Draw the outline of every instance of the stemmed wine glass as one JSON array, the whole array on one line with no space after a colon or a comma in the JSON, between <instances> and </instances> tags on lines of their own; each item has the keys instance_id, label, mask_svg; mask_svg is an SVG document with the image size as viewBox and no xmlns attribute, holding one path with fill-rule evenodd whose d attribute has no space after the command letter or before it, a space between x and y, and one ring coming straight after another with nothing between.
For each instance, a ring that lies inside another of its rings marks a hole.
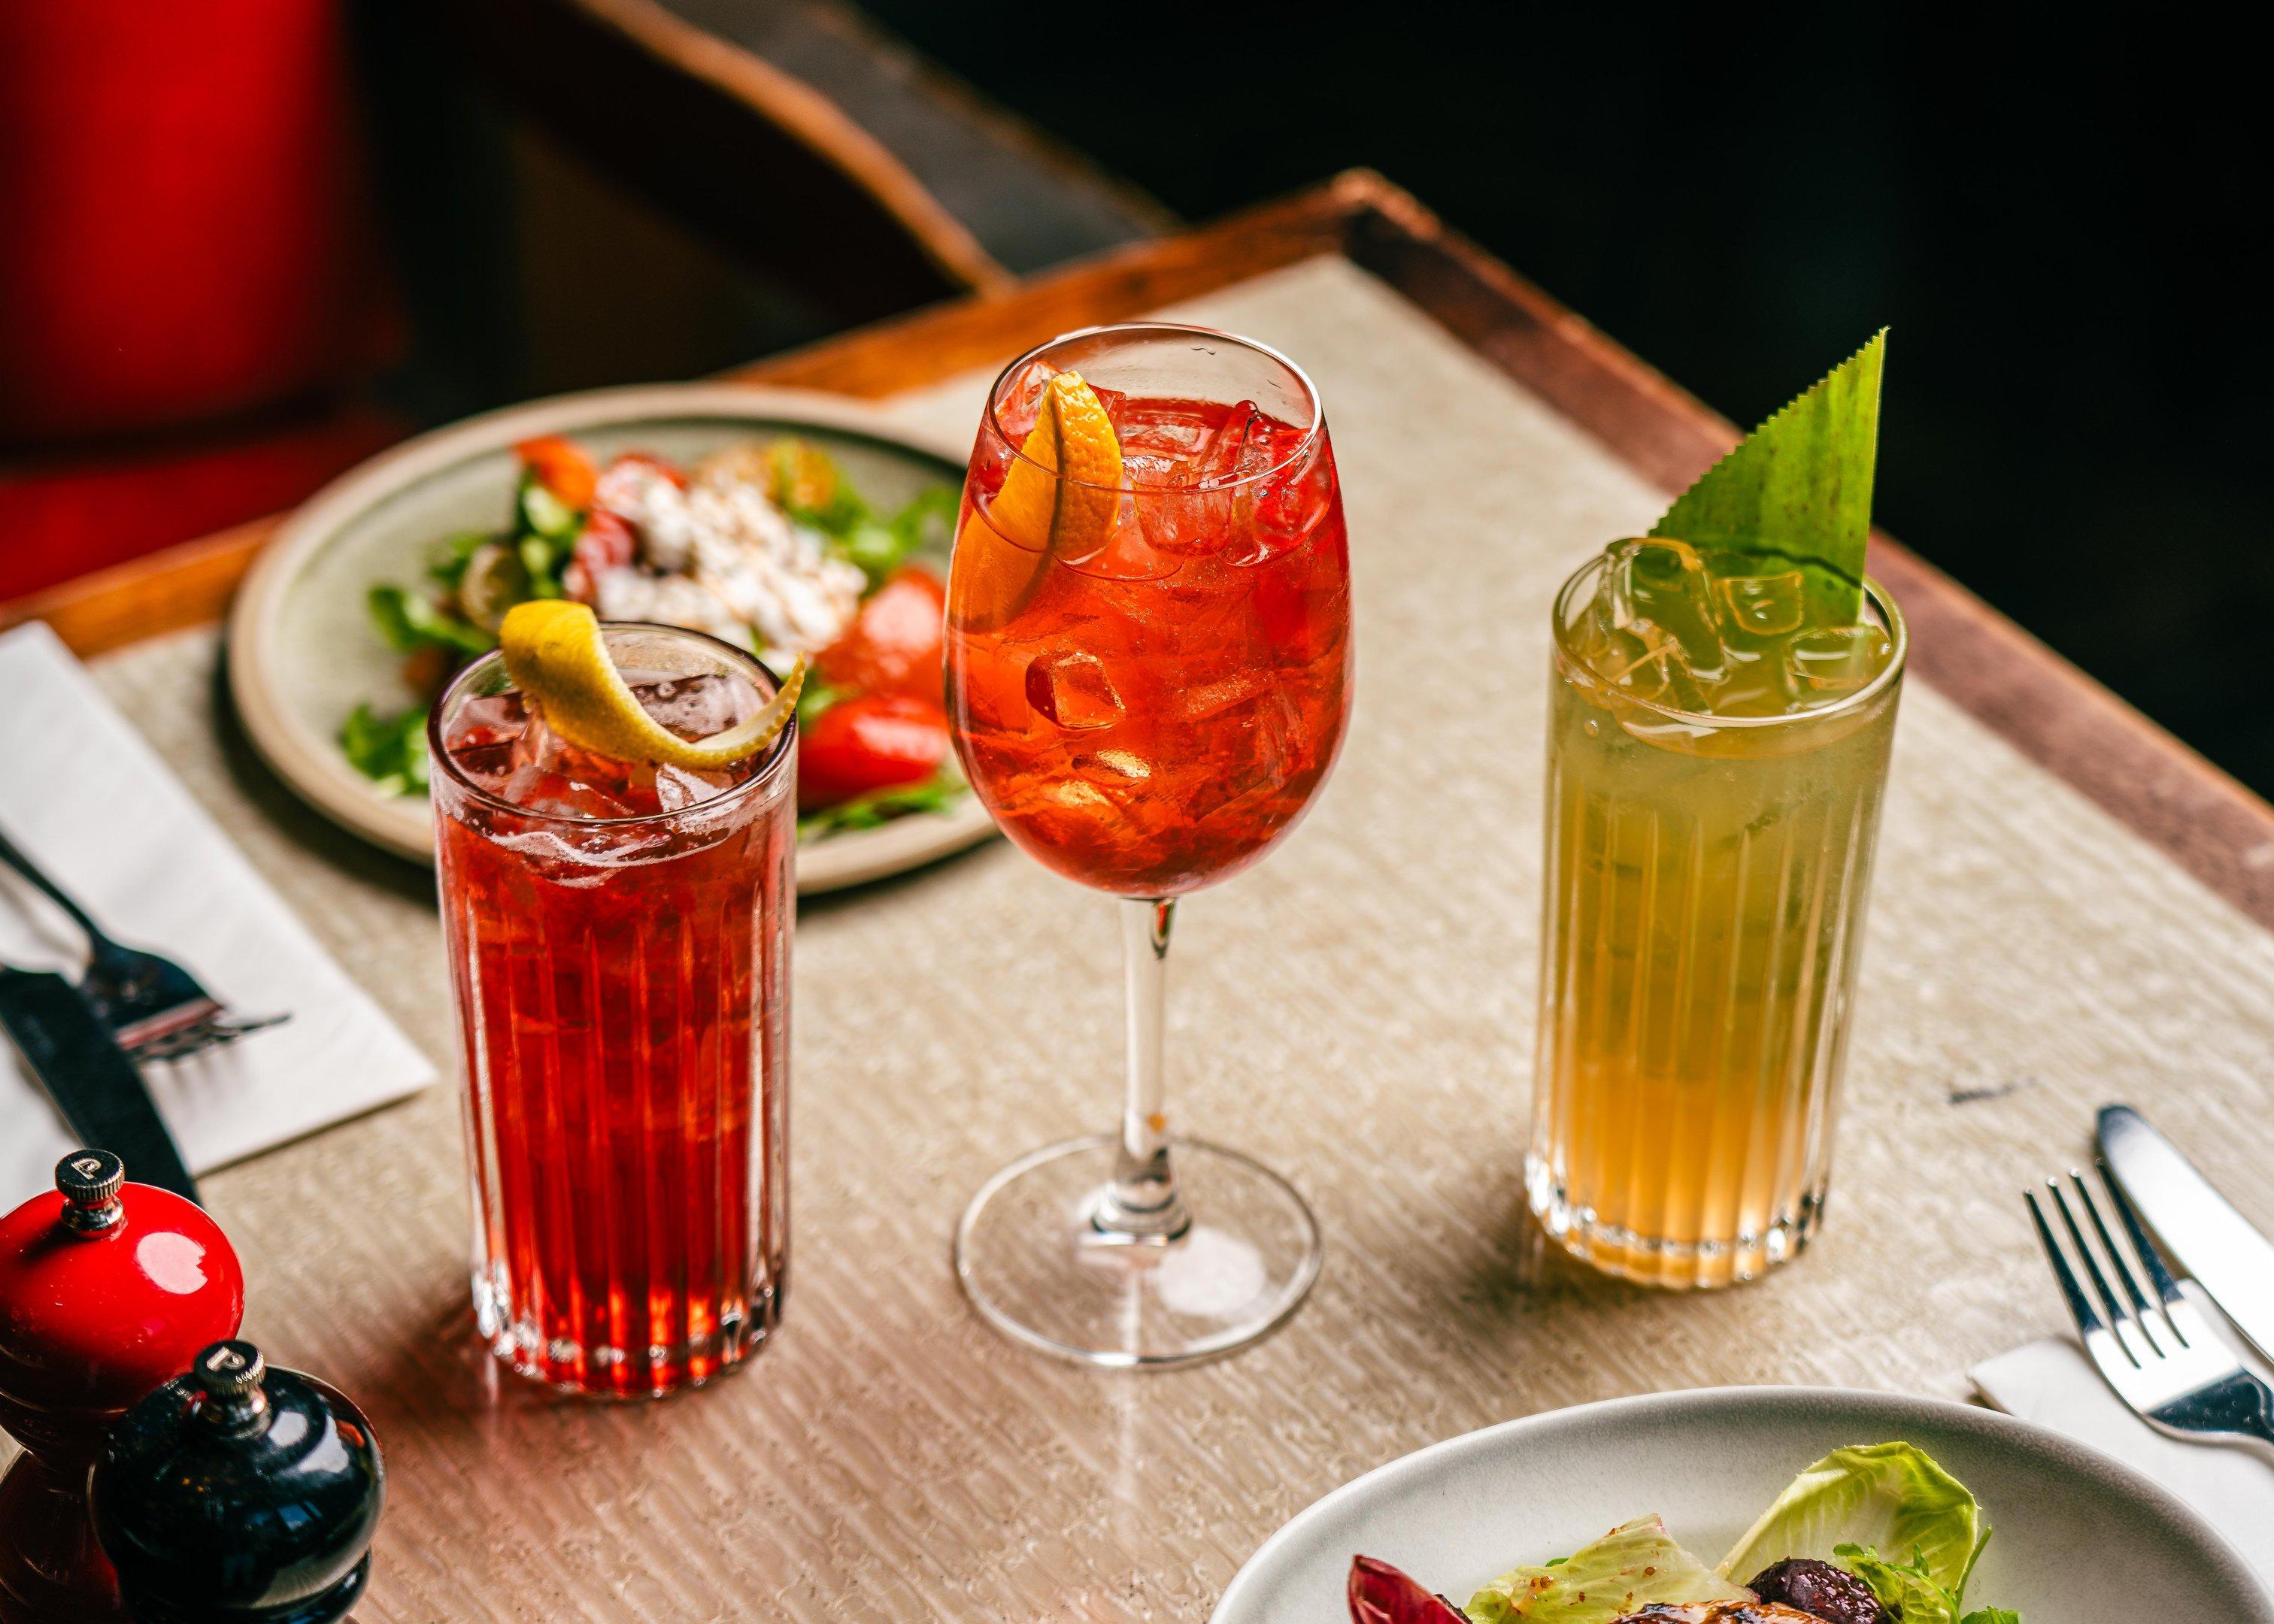
<instances>
[{"instance_id":1,"label":"stemmed wine glass","mask_svg":"<svg viewBox=\"0 0 2274 1624\"><path fill-rule=\"evenodd\" d=\"M1259 343L1200 327L1141 323L1086 330L1046 343L1008 366L990 390L969 466L948 591L947 690L959 752L972 785L1013 842L1055 872L1121 899L1128 1000L1126 1101L1119 1131L1037 1149L993 1177L968 1207L955 1237L958 1277L980 1312L1007 1334L1050 1352L1111 1366L1170 1366L1224 1354L1264 1335L1294 1310L1316 1276L1321 1252L1316 1221L1290 1184L1243 1154L1170 1133L1161 1055L1164 966L1178 899L1250 866L1299 820L1333 766L1350 709L1352 670L1347 539L1334 460L1316 390L1292 362Z\"/></svg>"}]
</instances>

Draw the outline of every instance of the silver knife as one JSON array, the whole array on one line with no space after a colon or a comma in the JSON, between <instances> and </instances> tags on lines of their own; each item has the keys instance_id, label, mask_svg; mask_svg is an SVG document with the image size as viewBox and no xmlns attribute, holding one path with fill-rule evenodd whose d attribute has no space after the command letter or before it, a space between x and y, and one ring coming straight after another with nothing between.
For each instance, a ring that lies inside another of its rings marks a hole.
<instances>
[{"instance_id":1,"label":"silver knife","mask_svg":"<svg viewBox=\"0 0 2274 1624\"><path fill-rule=\"evenodd\" d=\"M155 1184L195 1202L197 1189L132 1061L119 1046L103 1019L73 985L57 974L19 970L0 963L0 1026L81 1143L109 1151L124 1160L128 1175L138 1183Z\"/></svg>"},{"instance_id":2,"label":"silver knife","mask_svg":"<svg viewBox=\"0 0 2274 1624\"><path fill-rule=\"evenodd\" d=\"M2184 1154L2131 1107L2113 1104L2098 1112L2098 1140L2104 1161L2130 1201L2168 1251L2267 1358L2274 1359L2274 1244L2221 1195Z\"/></svg>"}]
</instances>

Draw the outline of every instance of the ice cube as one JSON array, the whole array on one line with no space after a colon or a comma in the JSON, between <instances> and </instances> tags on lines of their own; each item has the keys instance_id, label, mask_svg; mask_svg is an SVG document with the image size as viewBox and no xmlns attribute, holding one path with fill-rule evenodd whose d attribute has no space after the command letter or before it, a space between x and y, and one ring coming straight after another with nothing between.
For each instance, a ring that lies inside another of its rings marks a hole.
<instances>
[{"instance_id":1,"label":"ice cube","mask_svg":"<svg viewBox=\"0 0 2274 1624\"><path fill-rule=\"evenodd\" d=\"M1263 670L1249 670L1214 681L1185 689L1175 697L1178 712L1186 721L1198 722L1220 714L1257 697L1272 680L1269 673Z\"/></svg>"},{"instance_id":2,"label":"ice cube","mask_svg":"<svg viewBox=\"0 0 2274 1624\"><path fill-rule=\"evenodd\" d=\"M464 739L477 742L486 742L522 730L529 711L524 696L518 691L472 697L461 703L450 720L453 739Z\"/></svg>"},{"instance_id":3,"label":"ice cube","mask_svg":"<svg viewBox=\"0 0 2274 1624\"><path fill-rule=\"evenodd\" d=\"M1197 464L1198 484L1223 486L1232 485L1270 466L1270 454L1265 416L1253 401L1243 401L1233 406L1201 450Z\"/></svg>"},{"instance_id":4,"label":"ice cube","mask_svg":"<svg viewBox=\"0 0 2274 1624\"><path fill-rule=\"evenodd\" d=\"M1886 666L1890 643L1885 630L1874 625L1811 628L1795 635L1785 646L1785 663L1802 695L1834 695L1855 691L1868 684Z\"/></svg>"},{"instance_id":5,"label":"ice cube","mask_svg":"<svg viewBox=\"0 0 2274 1624\"><path fill-rule=\"evenodd\" d=\"M1224 547L1233 536L1231 492L1205 489L1149 489L1134 495L1133 504L1145 544L1157 556L1175 560L1207 556Z\"/></svg>"},{"instance_id":6,"label":"ice cube","mask_svg":"<svg viewBox=\"0 0 2274 1624\"><path fill-rule=\"evenodd\" d=\"M994 421L1013 447L1020 445L1034 425L1039 414L1042 395L1058 370L1039 360L1032 360L1005 383L996 397Z\"/></svg>"},{"instance_id":7,"label":"ice cube","mask_svg":"<svg viewBox=\"0 0 2274 1624\"><path fill-rule=\"evenodd\" d=\"M733 775L687 769L666 763L655 768L654 791L661 809L667 812L684 809L701 803L734 786Z\"/></svg>"},{"instance_id":8,"label":"ice cube","mask_svg":"<svg viewBox=\"0 0 2274 1624\"><path fill-rule=\"evenodd\" d=\"M1770 638L1784 635L1801 627L1805 609L1805 579L1798 570L1759 575L1715 575L1714 583L1724 631L1751 638Z\"/></svg>"},{"instance_id":9,"label":"ice cube","mask_svg":"<svg viewBox=\"0 0 2274 1624\"><path fill-rule=\"evenodd\" d=\"M1080 575L1108 581L1142 583L1160 580L1181 568L1181 558L1156 545L1146 510L1166 501L1182 501L1182 496L1125 493L1103 546L1079 559L1058 554L1057 561Z\"/></svg>"},{"instance_id":10,"label":"ice cube","mask_svg":"<svg viewBox=\"0 0 2274 1624\"><path fill-rule=\"evenodd\" d=\"M1129 484L1141 490L1177 489L1182 485L1186 464L1173 454L1140 449L1132 449L1125 443L1122 448L1124 471Z\"/></svg>"},{"instance_id":11,"label":"ice cube","mask_svg":"<svg viewBox=\"0 0 2274 1624\"><path fill-rule=\"evenodd\" d=\"M651 718L682 739L699 740L732 728L757 709L757 695L746 679L723 673L702 673L676 677L655 677L630 681L633 693Z\"/></svg>"},{"instance_id":12,"label":"ice cube","mask_svg":"<svg viewBox=\"0 0 2274 1624\"><path fill-rule=\"evenodd\" d=\"M1116 422L1116 432L1126 465L1141 459L1163 467L1167 476L1161 483L1185 485L1193 477L1196 455L1208 442L1210 426L1209 417L1196 412L1163 407L1129 411Z\"/></svg>"},{"instance_id":13,"label":"ice cube","mask_svg":"<svg viewBox=\"0 0 2274 1624\"><path fill-rule=\"evenodd\" d=\"M1660 634L1652 639L1636 639L1643 652L1615 678L1623 688L1642 698L1676 710L1703 713L1709 708L1704 684L1683 657L1682 646L1672 638Z\"/></svg>"},{"instance_id":14,"label":"ice cube","mask_svg":"<svg viewBox=\"0 0 2274 1624\"><path fill-rule=\"evenodd\" d=\"M1171 427L1182 444L1171 452L1161 440L1141 439L1139 455L1132 461L1126 439L1123 447L1130 482L1139 489L1132 503L1148 547L1156 555L1181 560L1216 553L1234 540L1239 531L1239 497L1234 489L1250 452L1247 440L1261 417L1253 402L1243 402L1217 423L1214 415L1178 414Z\"/></svg>"},{"instance_id":15,"label":"ice cube","mask_svg":"<svg viewBox=\"0 0 2274 1624\"><path fill-rule=\"evenodd\" d=\"M1028 665L1025 680L1028 703L1035 711L1059 727L1073 731L1088 731L1112 726L1123 715L1122 701L1102 661L1093 654L1077 650L1060 650L1040 654Z\"/></svg>"},{"instance_id":16,"label":"ice cube","mask_svg":"<svg viewBox=\"0 0 2274 1624\"><path fill-rule=\"evenodd\" d=\"M1292 458L1256 486L1243 515L1250 520L1239 545L1227 554L1230 562L1246 567L1261 563L1304 542L1329 514L1337 493L1337 470L1322 433L1306 448L1300 445L1300 432L1276 424L1261 437L1270 444L1271 466L1283 458Z\"/></svg>"},{"instance_id":17,"label":"ice cube","mask_svg":"<svg viewBox=\"0 0 2274 1624\"><path fill-rule=\"evenodd\" d=\"M1092 754L1075 757L1072 764L1077 772L1105 771L1131 781L1142 781L1151 778L1151 764L1133 751L1121 748L1106 748Z\"/></svg>"},{"instance_id":18,"label":"ice cube","mask_svg":"<svg viewBox=\"0 0 2274 1624\"><path fill-rule=\"evenodd\" d=\"M1601 610L1615 628L1642 636L1660 662L1687 666L1687 674L1707 685L1720 679L1725 661L1721 635L1713 606L1710 578L1697 552L1683 542L1647 538L1623 544L1607 567L1599 593L1608 598Z\"/></svg>"},{"instance_id":19,"label":"ice cube","mask_svg":"<svg viewBox=\"0 0 2274 1624\"><path fill-rule=\"evenodd\" d=\"M529 766L519 769L499 793L523 810L584 821L636 816L641 808L600 787L546 768Z\"/></svg>"},{"instance_id":20,"label":"ice cube","mask_svg":"<svg viewBox=\"0 0 2274 1624\"><path fill-rule=\"evenodd\" d=\"M556 763L560 743L547 725L542 707L529 704L525 709L525 718L521 730L513 741L513 764L516 771L525 768L549 770Z\"/></svg>"},{"instance_id":21,"label":"ice cube","mask_svg":"<svg viewBox=\"0 0 2274 1624\"><path fill-rule=\"evenodd\" d=\"M1751 717L1784 715L1801 708L1803 703L1783 659L1781 647L1768 649L1732 647L1722 679L1708 690L1706 708L1716 716Z\"/></svg>"}]
</instances>

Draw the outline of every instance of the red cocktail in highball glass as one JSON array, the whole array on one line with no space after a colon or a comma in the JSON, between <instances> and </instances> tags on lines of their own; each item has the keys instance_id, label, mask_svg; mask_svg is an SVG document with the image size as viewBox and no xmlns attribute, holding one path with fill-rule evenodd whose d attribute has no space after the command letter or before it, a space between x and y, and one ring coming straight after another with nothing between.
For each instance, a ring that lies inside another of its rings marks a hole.
<instances>
[{"instance_id":1,"label":"red cocktail in highball glass","mask_svg":"<svg viewBox=\"0 0 2274 1624\"><path fill-rule=\"evenodd\" d=\"M714 1377L754 1353L779 1319L787 1265L787 983L795 841L794 727L754 758L713 772L618 760L576 748L550 733L492 654L468 668L438 701L430 726L441 907L463 1056L469 1169L475 1217L473 1288L479 1326L495 1353L518 1371L565 1388L611 1397L659 1395ZM773 678L751 657L703 635L659 627L609 625L607 651L651 716L684 738L709 737L755 713L774 692Z\"/></svg>"}]
</instances>

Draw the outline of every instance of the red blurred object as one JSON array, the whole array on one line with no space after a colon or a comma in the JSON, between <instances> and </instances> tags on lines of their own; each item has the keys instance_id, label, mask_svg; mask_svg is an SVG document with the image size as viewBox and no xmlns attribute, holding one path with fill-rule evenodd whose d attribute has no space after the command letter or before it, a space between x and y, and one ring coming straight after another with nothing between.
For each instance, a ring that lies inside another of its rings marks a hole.
<instances>
[{"instance_id":1,"label":"red blurred object","mask_svg":"<svg viewBox=\"0 0 2274 1624\"><path fill-rule=\"evenodd\" d=\"M806 810L836 805L873 791L920 782L936 774L945 759L951 744L945 712L938 703L902 695L870 695L832 704L802 729L798 769L799 804Z\"/></svg>"},{"instance_id":2,"label":"red blurred object","mask_svg":"<svg viewBox=\"0 0 2274 1624\"><path fill-rule=\"evenodd\" d=\"M1468 1624L1465 1616L1447 1599L1427 1590L1419 1583L1390 1564L1361 1555L1353 1558L1347 1590L1348 1606L1352 1624Z\"/></svg>"},{"instance_id":3,"label":"red blurred object","mask_svg":"<svg viewBox=\"0 0 2274 1624\"><path fill-rule=\"evenodd\" d=\"M636 552L636 539L629 523L615 512L596 507L588 513L584 528L574 545L571 562L563 575L565 596L589 605L596 601L598 576L605 570L630 563Z\"/></svg>"},{"instance_id":4,"label":"red blurred object","mask_svg":"<svg viewBox=\"0 0 2274 1624\"><path fill-rule=\"evenodd\" d=\"M406 426L326 405L398 350L403 339L357 149L340 0L208 0L173 6L138 0L0 4L0 444L15 451L0 474L0 596L12 595L290 504ZM196 427L191 444L116 438Z\"/></svg>"},{"instance_id":5,"label":"red blurred object","mask_svg":"<svg viewBox=\"0 0 2274 1624\"><path fill-rule=\"evenodd\" d=\"M71 0L71 4L0 5L0 195L8 199L0 272L0 435L45 440L212 418L333 383L373 360L383 289L355 149L340 7L335 0L202 0L192 5L154 5L147 0Z\"/></svg>"},{"instance_id":6,"label":"red blurred object","mask_svg":"<svg viewBox=\"0 0 2274 1624\"><path fill-rule=\"evenodd\" d=\"M239 1260L218 1227L196 1205L154 1187L124 1183L117 1157L82 1150L58 1165L56 1190L36 1196L0 1220L0 1425L26 1449L0 1481L0 1624L96 1624L123 1618L110 1568L95 1543L87 1502L89 1475L107 1430L132 1403L186 1369L200 1348L237 1334L244 1311L245 1282Z\"/></svg>"},{"instance_id":7,"label":"red blurred object","mask_svg":"<svg viewBox=\"0 0 2274 1624\"><path fill-rule=\"evenodd\" d=\"M0 600L19 596L154 550L292 507L340 472L410 432L410 423L369 407L350 407L305 425L130 456L52 458L37 466L0 470Z\"/></svg>"},{"instance_id":8,"label":"red blurred object","mask_svg":"<svg viewBox=\"0 0 2274 1624\"><path fill-rule=\"evenodd\" d=\"M895 572L863 604L852 627L815 660L819 673L832 686L855 693L900 693L940 703L943 700L944 632L946 590L935 573L911 564Z\"/></svg>"}]
</instances>

